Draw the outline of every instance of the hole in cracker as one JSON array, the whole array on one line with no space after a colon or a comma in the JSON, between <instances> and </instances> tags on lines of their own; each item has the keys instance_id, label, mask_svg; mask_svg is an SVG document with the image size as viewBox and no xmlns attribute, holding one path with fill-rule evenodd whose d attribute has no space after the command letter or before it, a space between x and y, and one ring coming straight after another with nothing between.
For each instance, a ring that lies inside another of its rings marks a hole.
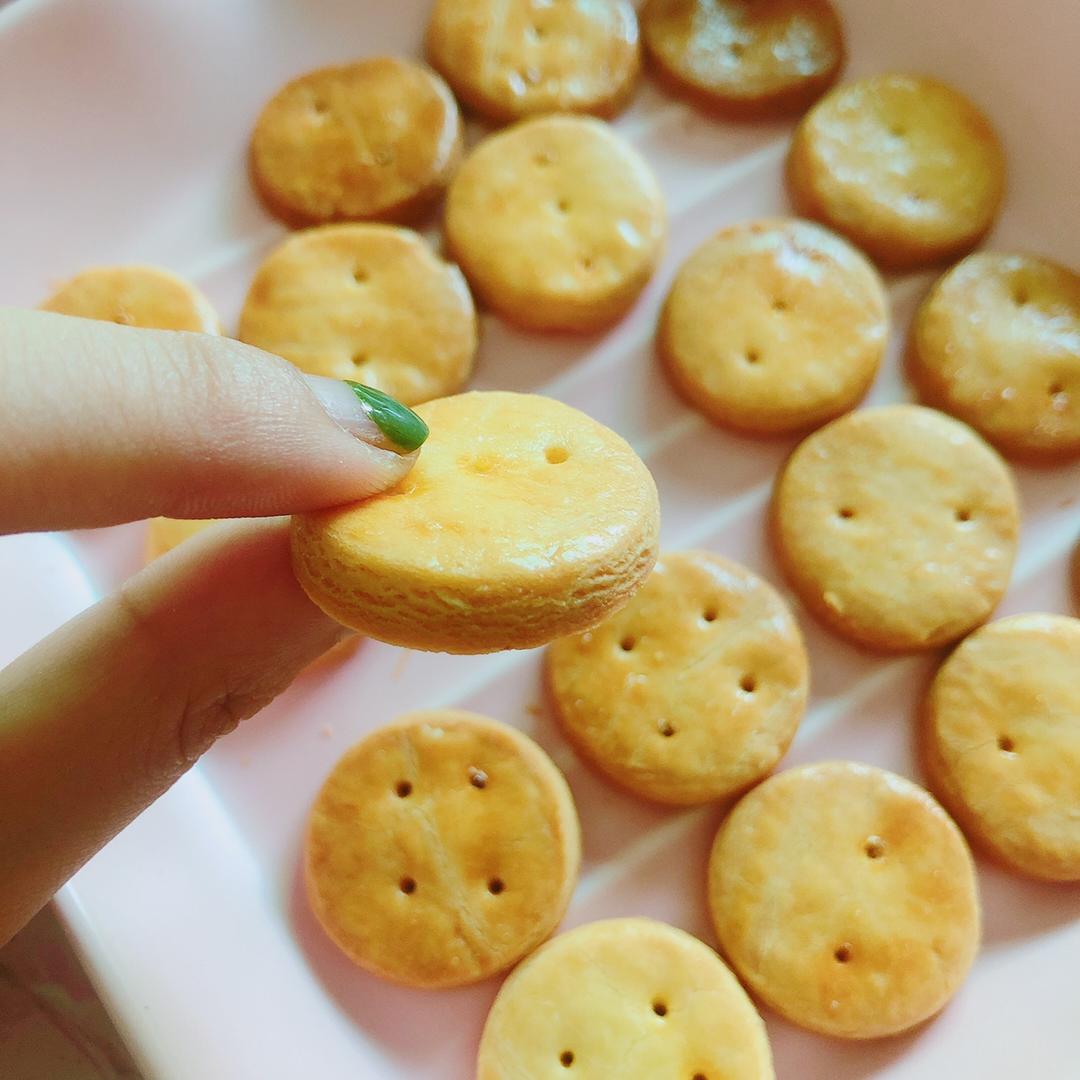
<instances>
[{"instance_id":1,"label":"hole in cracker","mask_svg":"<svg viewBox=\"0 0 1080 1080\"><path fill-rule=\"evenodd\" d=\"M594 261L591 257L585 256L580 259L579 262L580 268L585 271L591 271L594 265Z\"/></svg>"},{"instance_id":2,"label":"hole in cracker","mask_svg":"<svg viewBox=\"0 0 1080 1080\"><path fill-rule=\"evenodd\" d=\"M560 198L555 205L559 213L565 214L569 212L571 204L569 200L565 198Z\"/></svg>"},{"instance_id":3,"label":"hole in cracker","mask_svg":"<svg viewBox=\"0 0 1080 1080\"><path fill-rule=\"evenodd\" d=\"M834 952L834 958L838 963L845 964L849 962L851 958L851 950L850 946L845 944L837 948Z\"/></svg>"},{"instance_id":4,"label":"hole in cracker","mask_svg":"<svg viewBox=\"0 0 1080 1080\"><path fill-rule=\"evenodd\" d=\"M358 368L362 367L368 363L369 359L368 353L360 352L356 352L351 357L351 361L354 366Z\"/></svg>"},{"instance_id":5,"label":"hole in cracker","mask_svg":"<svg viewBox=\"0 0 1080 1080\"><path fill-rule=\"evenodd\" d=\"M1064 386L1059 382L1055 382L1050 385L1048 392L1050 396L1055 396L1064 392Z\"/></svg>"},{"instance_id":6,"label":"hole in cracker","mask_svg":"<svg viewBox=\"0 0 1080 1080\"><path fill-rule=\"evenodd\" d=\"M540 167L547 167L553 164L554 160L552 156L547 151L542 151L535 154L533 158L534 164Z\"/></svg>"},{"instance_id":7,"label":"hole in cracker","mask_svg":"<svg viewBox=\"0 0 1080 1080\"><path fill-rule=\"evenodd\" d=\"M488 777L485 771L474 766L470 766L468 772L470 784L477 789L484 789L488 781Z\"/></svg>"},{"instance_id":8,"label":"hole in cracker","mask_svg":"<svg viewBox=\"0 0 1080 1080\"><path fill-rule=\"evenodd\" d=\"M549 446L545 451L545 458L551 464L560 464L566 462L569 456L568 450L563 446Z\"/></svg>"},{"instance_id":9,"label":"hole in cracker","mask_svg":"<svg viewBox=\"0 0 1080 1080\"><path fill-rule=\"evenodd\" d=\"M885 848L885 844L881 837L875 835L869 837L866 842L864 848L865 854L872 859L878 859L884 854Z\"/></svg>"},{"instance_id":10,"label":"hole in cracker","mask_svg":"<svg viewBox=\"0 0 1080 1080\"><path fill-rule=\"evenodd\" d=\"M758 364L760 361L760 354L757 350L751 349L745 353L745 360L747 364L754 365Z\"/></svg>"},{"instance_id":11,"label":"hole in cracker","mask_svg":"<svg viewBox=\"0 0 1080 1080\"><path fill-rule=\"evenodd\" d=\"M369 280L369 275L366 269L359 267L353 270L353 279L356 283L361 284L365 283Z\"/></svg>"},{"instance_id":12,"label":"hole in cracker","mask_svg":"<svg viewBox=\"0 0 1080 1080\"><path fill-rule=\"evenodd\" d=\"M401 781L396 786L396 793L399 798L406 798L410 796L413 790L412 784L407 781Z\"/></svg>"},{"instance_id":13,"label":"hole in cracker","mask_svg":"<svg viewBox=\"0 0 1080 1080\"><path fill-rule=\"evenodd\" d=\"M774 298L772 305L773 310L780 312L787 311L789 306L787 301L782 298Z\"/></svg>"},{"instance_id":14,"label":"hole in cracker","mask_svg":"<svg viewBox=\"0 0 1080 1080\"><path fill-rule=\"evenodd\" d=\"M399 885L400 890L403 894L410 895L416 891L417 885L416 881L410 877L405 877L400 880Z\"/></svg>"},{"instance_id":15,"label":"hole in cracker","mask_svg":"<svg viewBox=\"0 0 1080 1080\"><path fill-rule=\"evenodd\" d=\"M636 647L637 639L631 635L627 635L622 638L619 644L620 649L625 652L631 652Z\"/></svg>"},{"instance_id":16,"label":"hole in cracker","mask_svg":"<svg viewBox=\"0 0 1080 1080\"><path fill-rule=\"evenodd\" d=\"M692 1080L708 1080L707 1076L703 1073L694 1073Z\"/></svg>"},{"instance_id":17,"label":"hole in cracker","mask_svg":"<svg viewBox=\"0 0 1080 1080\"><path fill-rule=\"evenodd\" d=\"M539 40L545 37L546 31L543 26L535 25L529 26L529 35L535 40Z\"/></svg>"},{"instance_id":18,"label":"hole in cracker","mask_svg":"<svg viewBox=\"0 0 1080 1080\"><path fill-rule=\"evenodd\" d=\"M745 46L741 43L737 42L733 42L728 45L728 51L731 56L737 59L742 57L745 52Z\"/></svg>"},{"instance_id":19,"label":"hole in cracker","mask_svg":"<svg viewBox=\"0 0 1080 1080\"><path fill-rule=\"evenodd\" d=\"M837 511L837 516L845 520L855 518L855 511L853 508L844 506Z\"/></svg>"},{"instance_id":20,"label":"hole in cracker","mask_svg":"<svg viewBox=\"0 0 1080 1080\"><path fill-rule=\"evenodd\" d=\"M892 123L889 128L889 133L896 138L903 138L907 133L907 129L899 123Z\"/></svg>"},{"instance_id":21,"label":"hole in cracker","mask_svg":"<svg viewBox=\"0 0 1080 1080\"><path fill-rule=\"evenodd\" d=\"M743 693L752 694L756 691L757 685L756 677L752 674L744 674L741 678L739 684L740 689Z\"/></svg>"},{"instance_id":22,"label":"hole in cracker","mask_svg":"<svg viewBox=\"0 0 1080 1080\"><path fill-rule=\"evenodd\" d=\"M661 718L657 723L657 728L660 734L665 737L672 737L675 733L675 729L669 720Z\"/></svg>"},{"instance_id":23,"label":"hole in cracker","mask_svg":"<svg viewBox=\"0 0 1080 1080\"><path fill-rule=\"evenodd\" d=\"M972 518L972 514L970 510L966 508L960 508L955 511L955 518L958 523L969 523Z\"/></svg>"},{"instance_id":24,"label":"hole in cracker","mask_svg":"<svg viewBox=\"0 0 1080 1080\"><path fill-rule=\"evenodd\" d=\"M1009 735L1003 735L998 737L997 744L999 749L1004 753L1010 754L1015 753L1015 742Z\"/></svg>"},{"instance_id":25,"label":"hole in cracker","mask_svg":"<svg viewBox=\"0 0 1080 1080\"><path fill-rule=\"evenodd\" d=\"M491 895L500 895L505 889L505 883L499 878L492 878L488 883L488 890Z\"/></svg>"},{"instance_id":26,"label":"hole in cracker","mask_svg":"<svg viewBox=\"0 0 1080 1080\"><path fill-rule=\"evenodd\" d=\"M329 112L329 104L325 99L318 98L313 101L311 106L313 114L318 117L325 117Z\"/></svg>"},{"instance_id":27,"label":"hole in cracker","mask_svg":"<svg viewBox=\"0 0 1080 1080\"><path fill-rule=\"evenodd\" d=\"M668 1012L668 1008L665 1002L661 1000L657 1000L653 1002L652 1009L655 1014L660 1017L665 1017Z\"/></svg>"},{"instance_id":28,"label":"hole in cracker","mask_svg":"<svg viewBox=\"0 0 1080 1080\"><path fill-rule=\"evenodd\" d=\"M719 616L719 609L714 603L705 608L702 615L703 620L708 623L714 622Z\"/></svg>"},{"instance_id":29,"label":"hole in cracker","mask_svg":"<svg viewBox=\"0 0 1080 1080\"><path fill-rule=\"evenodd\" d=\"M568 1068L574 1063L574 1055L572 1051L568 1050L564 1050L560 1055L560 1062L564 1068Z\"/></svg>"}]
</instances>

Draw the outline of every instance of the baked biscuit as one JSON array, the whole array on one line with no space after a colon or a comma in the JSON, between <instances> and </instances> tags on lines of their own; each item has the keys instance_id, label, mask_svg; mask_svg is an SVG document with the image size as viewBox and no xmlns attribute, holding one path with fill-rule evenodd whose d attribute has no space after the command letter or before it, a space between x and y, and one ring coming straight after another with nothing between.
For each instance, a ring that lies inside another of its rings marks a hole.
<instances>
[{"instance_id":1,"label":"baked biscuit","mask_svg":"<svg viewBox=\"0 0 1080 1080\"><path fill-rule=\"evenodd\" d=\"M709 863L709 905L722 950L748 988L792 1022L823 1034L851 1038L873 1038L902 1032L937 1013L958 989L970 969L978 948L980 920L976 878L972 859L959 829L927 792L902 777L871 766L832 761L792 769L768 779L741 799L719 830Z\"/></svg>"},{"instance_id":2,"label":"baked biscuit","mask_svg":"<svg viewBox=\"0 0 1080 1080\"><path fill-rule=\"evenodd\" d=\"M477 347L476 316L469 290L458 268L439 259L422 237L410 230L387 225L349 224L328 226L292 235L269 255L256 272L241 314L238 337L244 341L282 356L307 373L361 382L410 405L457 392L470 377Z\"/></svg>"},{"instance_id":3,"label":"baked biscuit","mask_svg":"<svg viewBox=\"0 0 1080 1080\"><path fill-rule=\"evenodd\" d=\"M938 647L962 636L988 618L1007 587L1018 539L1019 513L1015 487L1007 466L969 427L943 414L917 405L895 405L856 411L831 423L801 442L780 473L773 493L772 526L778 556L790 581L806 605L835 631L864 646L885 651L905 651Z\"/></svg>"},{"instance_id":4,"label":"baked biscuit","mask_svg":"<svg viewBox=\"0 0 1080 1080\"><path fill-rule=\"evenodd\" d=\"M477 1080L518 1080L565 1075L580 1080L772 1080L774 1073L764 1024L737 980L712 950L686 932L646 918L620 918L591 923L560 935L519 966L504 983L486 1021L479 1049Z\"/></svg>"},{"instance_id":5,"label":"baked biscuit","mask_svg":"<svg viewBox=\"0 0 1080 1080\"><path fill-rule=\"evenodd\" d=\"M640 68L637 16L629 0L563 0L555 5L548 0L436 0L427 31L426 46L429 61L443 74L463 104L496 121L510 121L537 114L556 112L582 112L610 118L626 104L633 90Z\"/></svg>"},{"instance_id":6,"label":"baked biscuit","mask_svg":"<svg viewBox=\"0 0 1080 1080\"><path fill-rule=\"evenodd\" d=\"M615 781L646 798L673 804L694 804L722 798L750 786L772 770L787 749L804 710L808 685L807 659L798 628L782 599L769 585L741 565L706 551L662 554L647 582L627 605L596 628L556 642L549 649L548 672L560 722L569 740L586 758Z\"/></svg>"},{"instance_id":7,"label":"baked biscuit","mask_svg":"<svg viewBox=\"0 0 1080 1080\"><path fill-rule=\"evenodd\" d=\"M970 836L1012 869L1033 877L1057 881L1080 880L1080 620L1061 615L1027 614L1002 619L986 625L964 640L939 669L925 701L922 726L924 758L933 788Z\"/></svg>"},{"instance_id":8,"label":"baked biscuit","mask_svg":"<svg viewBox=\"0 0 1080 1080\"><path fill-rule=\"evenodd\" d=\"M883 266L900 270L929 265L965 254L981 240L995 220L1004 194L1005 166L1002 148L990 123L974 105L951 87L930 78L904 74L887 74L870 77L833 89L805 115L794 134L787 162L788 188L797 213L821 221L845 235Z\"/></svg>"},{"instance_id":9,"label":"baked biscuit","mask_svg":"<svg viewBox=\"0 0 1080 1080\"><path fill-rule=\"evenodd\" d=\"M444 189L461 156L462 130L458 106L444 81L425 66L399 58L381 57L311 71L284 85L264 107L252 133L249 158L253 184L270 211L294 227L343 220L362 219L408 221L431 206Z\"/></svg>"},{"instance_id":10,"label":"baked biscuit","mask_svg":"<svg viewBox=\"0 0 1080 1080\"><path fill-rule=\"evenodd\" d=\"M158 517L148 520L145 547L145 561L149 562L173 549L181 543L212 525L217 523L217 519L174 519L163 517Z\"/></svg>"},{"instance_id":11,"label":"baked biscuit","mask_svg":"<svg viewBox=\"0 0 1080 1080\"><path fill-rule=\"evenodd\" d=\"M384 978L416 987L451 987L477 982L512 965L550 935L565 913L577 876L580 859L580 834L575 808L565 780L545 753L521 732L481 716L452 709L411 713L366 737L342 757L321 789L310 814L304 853L305 879L313 911L330 937L355 963Z\"/></svg>"},{"instance_id":12,"label":"baked biscuit","mask_svg":"<svg viewBox=\"0 0 1080 1080\"><path fill-rule=\"evenodd\" d=\"M648 0L641 17L643 46L661 79L703 107L737 117L787 115L803 111L834 82L844 62L844 39L839 18L828 0Z\"/></svg>"},{"instance_id":13,"label":"baked biscuit","mask_svg":"<svg viewBox=\"0 0 1080 1080\"><path fill-rule=\"evenodd\" d=\"M503 392L476 392L430 402L416 409L431 431L411 473L392 490L354 505L293 517L293 562L299 580L313 600L335 619L369 636L417 649L470 654L533 647L595 624L631 598L655 562L659 521L657 490L646 467L621 437L577 410L545 397Z\"/></svg>"},{"instance_id":14,"label":"baked biscuit","mask_svg":"<svg viewBox=\"0 0 1080 1080\"><path fill-rule=\"evenodd\" d=\"M193 284L162 268L142 265L94 267L81 272L60 286L41 306L42 310L136 327L199 332L215 334L220 332L219 319L209 301Z\"/></svg>"},{"instance_id":15,"label":"baked biscuit","mask_svg":"<svg viewBox=\"0 0 1080 1080\"><path fill-rule=\"evenodd\" d=\"M854 407L868 390L883 356L888 330L888 307L880 278L869 262L841 238L810 222L791 219L759 221L727 228L704 243L680 268L662 311L658 339L658 352L675 387L686 400L716 422L753 434L783 433L816 426Z\"/></svg>"},{"instance_id":16,"label":"baked biscuit","mask_svg":"<svg viewBox=\"0 0 1080 1080\"><path fill-rule=\"evenodd\" d=\"M910 340L909 357L912 376L924 399L972 425L1006 454L1027 458L1056 459L1080 454L1080 275L1047 260L1027 255L977 252L953 267L936 283L917 313Z\"/></svg>"},{"instance_id":17,"label":"baked biscuit","mask_svg":"<svg viewBox=\"0 0 1080 1080\"><path fill-rule=\"evenodd\" d=\"M666 233L666 214L660 189L647 163L628 142L603 122L588 117L552 116L523 122L484 140L463 164L450 187L446 207L446 240L479 297L510 321L534 329L589 331L611 324L630 308L656 268Z\"/></svg>"}]
</instances>

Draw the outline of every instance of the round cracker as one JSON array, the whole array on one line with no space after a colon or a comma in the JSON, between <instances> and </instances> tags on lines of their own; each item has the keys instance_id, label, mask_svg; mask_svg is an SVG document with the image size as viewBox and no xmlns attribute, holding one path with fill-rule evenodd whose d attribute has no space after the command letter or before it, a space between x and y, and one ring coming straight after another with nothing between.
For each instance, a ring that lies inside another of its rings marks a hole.
<instances>
[{"instance_id":1,"label":"round cracker","mask_svg":"<svg viewBox=\"0 0 1080 1080\"><path fill-rule=\"evenodd\" d=\"M937 1013L959 988L974 961L979 941L980 914L974 865L959 829L928 793L910 781L885 770L849 762L829 762L795 768L768 779L739 802L719 830L709 863L709 906L723 951L750 990L794 1023L825 1034L849 1038L879 1037L904 1031Z\"/></svg>"},{"instance_id":2,"label":"round cracker","mask_svg":"<svg viewBox=\"0 0 1080 1080\"><path fill-rule=\"evenodd\" d=\"M566 910L577 876L580 859L580 834L575 808L565 780L545 753L521 732L482 716L453 709L411 713L366 737L341 758L320 791L310 814L304 854L305 877L312 909L329 936L355 963L384 978L416 987L448 987L477 982L512 965L552 933Z\"/></svg>"},{"instance_id":3,"label":"round cracker","mask_svg":"<svg viewBox=\"0 0 1080 1080\"><path fill-rule=\"evenodd\" d=\"M917 313L910 341L909 358L913 377L926 401L968 422L1005 453L1021 457L1054 460L1080 454L1080 275L1046 259L1018 254L976 252L948 271L934 286Z\"/></svg>"},{"instance_id":4,"label":"round cracker","mask_svg":"<svg viewBox=\"0 0 1080 1080\"><path fill-rule=\"evenodd\" d=\"M594 765L617 782L644 797L672 804L694 804L719 799L743 790L770 772L787 750L805 707L808 688L807 659L798 627L782 599L767 583L740 565L710 552L693 551L662 554L646 584L627 605L595 629L553 643L548 654L548 674L561 725L570 741Z\"/></svg>"},{"instance_id":5,"label":"round cracker","mask_svg":"<svg viewBox=\"0 0 1080 1080\"><path fill-rule=\"evenodd\" d=\"M271 212L293 226L357 219L408 221L430 206L442 192L462 153L462 127L456 101L443 80L424 65L393 57L380 57L349 64L322 68L297 77L279 90L263 109L251 134L250 164L253 183Z\"/></svg>"},{"instance_id":6,"label":"round cracker","mask_svg":"<svg viewBox=\"0 0 1080 1080\"><path fill-rule=\"evenodd\" d=\"M299 580L313 600L337 620L371 637L412 648L463 653L534 647L595 624L631 597L647 576L655 560L660 513L655 485L646 467L622 438L577 410L546 397L503 392L476 392L430 402L416 409L431 430L411 473L392 490L354 505L293 517L293 563Z\"/></svg>"},{"instance_id":7,"label":"round cracker","mask_svg":"<svg viewBox=\"0 0 1080 1080\"><path fill-rule=\"evenodd\" d=\"M667 232L663 196L648 164L627 141L603 122L587 117L557 116L524 121L483 141L463 164L448 191L445 239L480 298L510 321L534 329L584 331L600 329L618 319L630 308L656 268Z\"/></svg>"},{"instance_id":8,"label":"round cracker","mask_svg":"<svg viewBox=\"0 0 1080 1080\"><path fill-rule=\"evenodd\" d=\"M547 0L437 0L428 25L426 47L429 60L446 78L463 104L496 121L512 121L532 115L556 112L581 112L609 118L625 105L633 91L640 68L637 16L629 0L564 0L556 5Z\"/></svg>"},{"instance_id":9,"label":"round cracker","mask_svg":"<svg viewBox=\"0 0 1080 1080\"><path fill-rule=\"evenodd\" d=\"M191 537L218 523L218 519L174 519L163 517L156 517L148 521L145 545L145 561L149 562L171 550Z\"/></svg>"},{"instance_id":10,"label":"round cracker","mask_svg":"<svg viewBox=\"0 0 1080 1080\"><path fill-rule=\"evenodd\" d=\"M681 396L716 422L753 434L785 433L816 426L853 408L869 389L884 354L889 323L887 302L879 276L864 256L836 235L812 223L792 219L758 221L727 228L704 243L681 267L669 293L660 320L658 351L672 381Z\"/></svg>"},{"instance_id":11,"label":"round cracker","mask_svg":"<svg viewBox=\"0 0 1080 1080\"><path fill-rule=\"evenodd\" d=\"M917 405L895 405L856 411L833 422L805 439L791 456L775 484L772 506L772 529L780 561L790 581L806 605L835 631L864 646L885 651L905 651L937 647L959 638L989 617L1007 588L1018 540L1019 510L1014 482L1006 464L972 429L946 415Z\"/></svg>"},{"instance_id":12,"label":"round cracker","mask_svg":"<svg viewBox=\"0 0 1080 1080\"><path fill-rule=\"evenodd\" d=\"M797 211L840 231L884 267L907 270L957 257L971 250L992 226L1004 195L1005 165L1001 144L987 118L962 94L935 79L905 74L885 74L866 78L831 90L801 121L792 140L787 163L788 188Z\"/></svg>"},{"instance_id":13,"label":"round cracker","mask_svg":"<svg viewBox=\"0 0 1080 1080\"><path fill-rule=\"evenodd\" d=\"M487 1018L479 1048L477 1080L516 1080L520 1078L568 1076L578 1080L649 1080L670 1077L685 1080L772 1080L774 1073L764 1024L737 980L712 950L682 930L645 918L618 918L587 924L555 938L517 968L504 983Z\"/></svg>"},{"instance_id":14,"label":"round cracker","mask_svg":"<svg viewBox=\"0 0 1080 1080\"><path fill-rule=\"evenodd\" d=\"M738 117L787 115L802 112L834 82L844 62L845 51L842 26L833 6L823 0L648 0L641 17L643 46L662 79L703 107Z\"/></svg>"},{"instance_id":15,"label":"round cracker","mask_svg":"<svg viewBox=\"0 0 1080 1080\"><path fill-rule=\"evenodd\" d=\"M924 703L922 745L931 784L968 834L1006 865L1023 874L1052 881L1080 881L1080 620L1062 615L1025 613L985 625L963 641L939 669Z\"/></svg>"},{"instance_id":16,"label":"round cracker","mask_svg":"<svg viewBox=\"0 0 1080 1080\"><path fill-rule=\"evenodd\" d=\"M193 284L162 268L142 265L94 267L83 271L64 283L41 305L41 310L142 328L188 331L215 334L220 332L219 319L210 302Z\"/></svg>"},{"instance_id":17,"label":"round cracker","mask_svg":"<svg viewBox=\"0 0 1080 1080\"><path fill-rule=\"evenodd\" d=\"M238 338L284 357L309 374L352 380L380 390L409 405L457 392L469 378L477 349L477 319L469 290L459 268L440 259L418 233L399 227L369 224L347 224L312 229L289 237L264 260L252 281L240 319Z\"/></svg>"}]
</instances>

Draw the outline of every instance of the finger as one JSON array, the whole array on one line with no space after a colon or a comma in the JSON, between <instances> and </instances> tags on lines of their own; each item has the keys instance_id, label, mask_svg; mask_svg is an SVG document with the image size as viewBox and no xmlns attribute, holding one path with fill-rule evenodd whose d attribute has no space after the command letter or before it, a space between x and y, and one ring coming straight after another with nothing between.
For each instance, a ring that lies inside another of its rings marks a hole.
<instances>
[{"instance_id":1,"label":"finger","mask_svg":"<svg viewBox=\"0 0 1080 1080\"><path fill-rule=\"evenodd\" d=\"M117 594L100 602L0 672L0 944L7 940L80 865L192 765L216 738L262 707L285 687L301 669L348 634L309 602L290 570L286 522L280 520L224 525L191 541L138 574Z\"/></svg>"},{"instance_id":2,"label":"finger","mask_svg":"<svg viewBox=\"0 0 1080 1080\"><path fill-rule=\"evenodd\" d=\"M414 413L384 395L334 380L306 377L282 359L230 339L208 335L139 329L48 313L0 309L0 531L89 527L160 515L195 518L265 516L309 510L363 498L393 485L408 472L427 430Z\"/></svg>"}]
</instances>

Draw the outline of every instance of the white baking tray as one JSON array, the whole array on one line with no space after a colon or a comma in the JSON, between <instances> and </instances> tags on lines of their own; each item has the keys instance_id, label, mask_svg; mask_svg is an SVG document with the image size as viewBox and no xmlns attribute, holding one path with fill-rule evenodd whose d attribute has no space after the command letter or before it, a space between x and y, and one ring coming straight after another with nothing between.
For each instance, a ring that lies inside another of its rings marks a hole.
<instances>
[{"instance_id":1,"label":"white baking tray","mask_svg":"<svg viewBox=\"0 0 1080 1080\"><path fill-rule=\"evenodd\" d=\"M466 1079L495 982L457 992L423 993L388 986L351 967L324 938L307 911L296 873L304 811L333 760L361 734L408 708L455 704L497 716L532 733L566 771L583 819L585 859L568 925L614 914L650 913L712 940L704 909L704 860L717 812L660 810L619 793L581 767L555 730L541 692L539 653L469 658L423 655L365 642L351 660L303 678L277 703L218 745L202 764L89 864L61 894L60 906L99 990L148 1077L176 1080ZM314 66L388 51L417 53L428 0L52 0L22 0L0 13L0 302L34 305L56 281L93 262L135 260L162 263L199 281L232 327L253 268L283 231L252 198L245 169L246 135L263 100L287 78ZM763 536L763 512L773 475L792 443L743 439L709 427L675 400L658 371L650 346L659 304L678 262L714 228L785 209L780 168L790 125L714 123L646 84L618 126L651 160L669 200L672 220L668 257L632 315L604 337L523 336L488 318L475 386L546 392L585 409L629 438L649 462L661 490L666 547L706 545L779 580ZM1080 256L1079 3L1063 0L1018 5L1008 0L853 0L841 4L849 35L851 75L898 68L926 71L954 83L987 109L1003 135L1010 167L1008 200L992 245L1028 249L1075 264ZM986 943L971 979L940 1018L907 1036L864 1045L807 1035L766 1014L781 1078L948 1077L1080 1077L1080 888L1030 884L981 864ZM797 608L812 659L814 697L788 763L842 755L913 774L910 714L934 658L880 660L840 643ZM139 565L142 531L131 526L72 538L32 537L0 542L0 659L9 656ZM1019 471L1025 514L1020 560L1003 611L1070 611L1065 562L1080 530L1080 467ZM869 400L906 398L895 349L928 275L891 279L895 346Z\"/></svg>"}]
</instances>

